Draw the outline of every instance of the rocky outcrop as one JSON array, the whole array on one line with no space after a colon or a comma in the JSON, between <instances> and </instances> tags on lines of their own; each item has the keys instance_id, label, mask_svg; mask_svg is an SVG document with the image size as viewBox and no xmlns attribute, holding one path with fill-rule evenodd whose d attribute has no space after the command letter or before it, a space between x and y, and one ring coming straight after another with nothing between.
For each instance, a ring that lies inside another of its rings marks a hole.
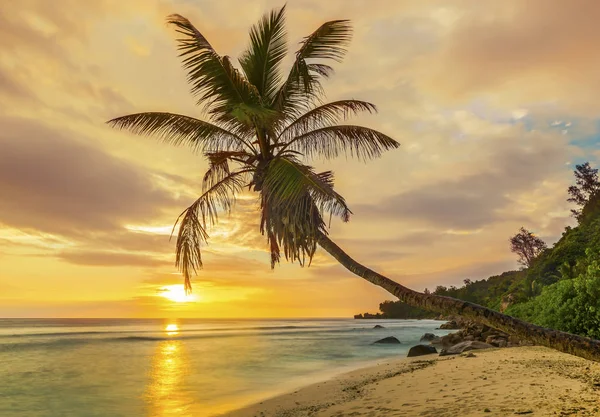
<instances>
[{"instance_id":1,"label":"rocky outcrop","mask_svg":"<svg viewBox=\"0 0 600 417\"><path fill-rule=\"evenodd\" d=\"M396 337L390 336L391 337L387 337L374 342L374 344L401 344L401 343Z\"/></svg>"},{"instance_id":2,"label":"rocky outcrop","mask_svg":"<svg viewBox=\"0 0 600 417\"><path fill-rule=\"evenodd\" d=\"M477 341L465 341L452 346L451 347L442 349L439 356L444 356L458 354L469 351L473 350L482 349L486 349L495 348L492 345L485 343Z\"/></svg>"},{"instance_id":3,"label":"rocky outcrop","mask_svg":"<svg viewBox=\"0 0 600 417\"><path fill-rule=\"evenodd\" d=\"M426 355L431 354L435 354L437 353L437 349L433 346L423 345L418 345L411 347L407 355L407 357L412 357Z\"/></svg>"},{"instance_id":4,"label":"rocky outcrop","mask_svg":"<svg viewBox=\"0 0 600 417\"><path fill-rule=\"evenodd\" d=\"M439 328L442 329L460 329L461 327L461 325L455 320L451 320L441 325L440 326Z\"/></svg>"},{"instance_id":5,"label":"rocky outcrop","mask_svg":"<svg viewBox=\"0 0 600 417\"><path fill-rule=\"evenodd\" d=\"M482 324L461 320L453 319L450 323L451 326L455 324L461 327L460 331L443 336L438 340L432 340L430 344L440 345L446 348L465 341L481 342L486 343L495 347L510 347L515 346L532 345L530 343L509 335L503 332Z\"/></svg>"},{"instance_id":6,"label":"rocky outcrop","mask_svg":"<svg viewBox=\"0 0 600 417\"><path fill-rule=\"evenodd\" d=\"M441 338L431 341L431 344L437 345L441 345L443 347L448 347L464 341L464 335L460 332L456 332L458 333L451 333L447 335L441 337Z\"/></svg>"}]
</instances>

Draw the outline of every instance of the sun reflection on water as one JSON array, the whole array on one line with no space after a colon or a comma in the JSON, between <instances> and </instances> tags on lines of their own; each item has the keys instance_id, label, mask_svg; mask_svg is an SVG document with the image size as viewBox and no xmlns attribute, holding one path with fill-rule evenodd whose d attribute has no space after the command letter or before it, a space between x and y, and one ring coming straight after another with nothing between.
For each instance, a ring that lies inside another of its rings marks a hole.
<instances>
[{"instance_id":1,"label":"sun reflection on water","mask_svg":"<svg viewBox=\"0 0 600 417\"><path fill-rule=\"evenodd\" d=\"M179 326L176 324L169 324L165 327L165 331L167 332L167 335L171 336L178 335L179 333Z\"/></svg>"},{"instance_id":2,"label":"sun reflection on water","mask_svg":"<svg viewBox=\"0 0 600 417\"><path fill-rule=\"evenodd\" d=\"M152 367L149 377L149 383L147 387L145 396L148 408L148 417L187 416L191 416L189 408L192 401L189 397L184 385L184 377L187 371L187 361L182 342L178 340L170 340L161 342L157 346L157 350L152 360Z\"/></svg>"}]
</instances>

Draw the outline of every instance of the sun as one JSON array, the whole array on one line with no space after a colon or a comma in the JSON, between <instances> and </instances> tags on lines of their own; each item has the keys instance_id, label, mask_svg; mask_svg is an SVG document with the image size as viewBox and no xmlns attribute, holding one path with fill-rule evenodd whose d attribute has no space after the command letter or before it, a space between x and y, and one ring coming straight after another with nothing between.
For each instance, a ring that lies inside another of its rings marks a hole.
<instances>
[{"instance_id":1,"label":"sun","mask_svg":"<svg viewBox=\"0 0 600 417\"><path fill-rule=\"evenodd\" d=\"M164 286L160 288L159 293L160 296L177 303L193 302L198 300L198 296L195 294L186 294L185 290L183 285L170 285L168 286Z\"/></svg>"}]
</instances>

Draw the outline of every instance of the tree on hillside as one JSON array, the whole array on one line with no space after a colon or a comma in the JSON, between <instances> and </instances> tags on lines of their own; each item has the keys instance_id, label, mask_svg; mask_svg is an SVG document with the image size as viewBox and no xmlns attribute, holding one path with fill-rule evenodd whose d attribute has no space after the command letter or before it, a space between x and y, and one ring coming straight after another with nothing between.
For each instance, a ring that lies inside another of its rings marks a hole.
<instances>
[{"instance_id":1,"label":"tree on hillside","mask_svg":"<svg viewBox=\"0 0 600 417\"><path fill-rule=\"evenodd\" d=\"M544 241L523 227L521 227L518 233L510 238L511 252L516 253L519 257L518 262L525 267L531 267L533 262L541 252L547 248L547 247Z\"/></svg>"},{"instance_id":2,"label":"tree on hillside","mask_svg":"<svg viewBox=\"0 0 600 417\"><path fill-rule=\"evenodd\" d=\"M598 178L598 169L595 169L590 166L589 162L585 162L584 164L576 165L576 169L574 173L576 181L576 185L573 185L568 188L568 192L570 196L567 201L575 203L580 208L571 210L573 216L579 220L580 220L582 213L582 208L589 202L591 197L597 194L600 189L600 182Z\"/></svg>"},{"instance_id":3,"label":"tree on hillside","mask_svg":"<svg viewBox=\"0 0 600 417\"><path fill-rule=\"evenodd\" d=\"M209 227L217 223L219 213L231 211L236 198L244 189L255 194L259 206L260 230L266 238L272 267L279 263L282 251L287 260L309 265L318 245L330 254L351 272L386 290L407 304L438 313L460 315L543 345L600 361L600 342L535 326L478 305L448 297L414 291L356 262L329 238L327 218L332 215L348 222L351 212L344 198L335 191L332 171L318 172L304 161L308 158L332 159L342 154L365 161L378 157L383 153L400 145L387 135L365 127L338 123L360 112L376 112L373 104L358 100L341 100L324 104L322 81L334 72L328 61L341 61L352 33L349 20L337 20L326 22L302 40L290 69L284 74L281 68L287 51L284 7L266 15L250 29L250 44L238 61L240 69L235 67L231 58L218 53L198 29L181 15L172 15L167 19L179 34L178 42L192 92L203 107L207 120L165 112L138 113L113 119L108 124L141 135L151 135L173 145L186 145L206 156L209 166L202 183L202 193L177 219L176 265L183 274L186 289L191 291L191 279L202 266L201 246L207 242Z\"/></svg>"}]
</instances>

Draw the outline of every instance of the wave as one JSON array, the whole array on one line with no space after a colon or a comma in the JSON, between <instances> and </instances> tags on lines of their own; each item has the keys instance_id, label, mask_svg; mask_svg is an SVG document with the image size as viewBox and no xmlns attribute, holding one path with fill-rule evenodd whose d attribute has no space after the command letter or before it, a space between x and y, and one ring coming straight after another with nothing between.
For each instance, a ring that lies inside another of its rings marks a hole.
<instances>
[{"instance_id":1,"label":"wave","mask_svg":"<svg viewBox=\"0 0 600 417\"><path fill-rule=\"evenodd\" d=\"M113 331L78 331L66 332L62 331L58 332L44 332L9 334L0 334L0 339L7 338L32 337L49 337L72 336L95 335L99 335L140 333L144 334L151 333L157 333L157 330L117 330ZM241 331L264 330L286 330L305 329L309 330L313 329L317 329L325 331L331 329L339 329L339 327L327 326L304 326L285 325L281 326L264 326L242 327L191 329L181 329L177 331L178 333L199 332L205 333L212 332L230 332Z\"/></svg>"},{"instance_id":2,"label":"wave","mask_svg":"<svg viewBox=\"0 0 600 417\"><path fill-rule=\"evenodd\" d=\"M168 341L242 337L252 333L236 332L230 331L239 329L227 329L227 332L190 331L186 333L179 332L175 335L161 334L154 332L108 332L72 332L48 333L45 337L54 337L46 340L35 337L26 338L27 335L19 335L15 342L0 343L0 352L28 349L67 348L72 348L87 344L120 343L152 343ZM327 328L319 327L307 328L307 326L268 326L269 332L259 333L265 337L277 336L284 338L326 340L330 338L338 338L345 333L350 337L357 332L380 334L380 331L370 328ZM387 329L394 332L401 332L409 329L413 326L389 328ZM124 335L128 333L137 333L132 335Z\"/></svg>"}]
</instances>

